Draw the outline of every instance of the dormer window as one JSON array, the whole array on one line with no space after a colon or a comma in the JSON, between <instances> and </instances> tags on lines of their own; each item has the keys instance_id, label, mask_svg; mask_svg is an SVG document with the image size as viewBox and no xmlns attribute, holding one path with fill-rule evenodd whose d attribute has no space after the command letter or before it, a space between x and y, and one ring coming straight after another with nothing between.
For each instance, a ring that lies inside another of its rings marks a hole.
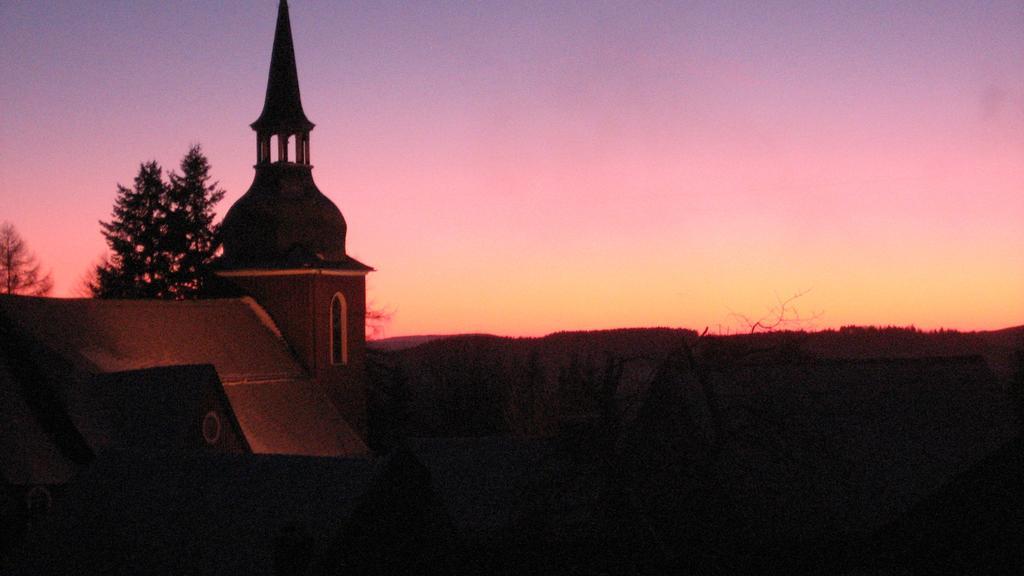
<instances>
[{"instance_id":1,"label":"dormer window","mask_svg":"<svg viewBox=\"0 0 1024 576\"><path fill-rule=\"evenodd\" d=\"M347 340L347 304L344 296L340 293L336 293L332 299L330 310L330 344L331 364L336 365L342 365L347 364L348 357Z\"/></svg>"}]
</instances>

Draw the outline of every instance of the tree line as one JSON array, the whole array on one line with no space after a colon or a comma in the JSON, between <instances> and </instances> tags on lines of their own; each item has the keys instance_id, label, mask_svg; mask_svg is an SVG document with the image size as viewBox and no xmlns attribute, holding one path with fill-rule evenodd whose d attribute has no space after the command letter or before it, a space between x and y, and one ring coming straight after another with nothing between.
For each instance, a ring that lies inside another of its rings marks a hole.
<instances>
[{"instance_id":1,"label":"tree line","mask_svg":"<svg viewBox=\"0 0 1024 576\"><path fill-rule=\"evenodd\" d=\"M178 171L165 172L156 161L143 162L130 188L119 184L110 220L99 222L110 253L87 275L85 291L97 298L138 298L183 299L210 296L216 291L212 266L220 248L219 227L214 221L214 207L226 193L211 179L209 162L199 145L193 145L181 160ZM53 287L51 273L43 273L41 264L12 224L4 221L0 226L0 293L39 296L49 295Z\"/></svg>"}]
</instances>

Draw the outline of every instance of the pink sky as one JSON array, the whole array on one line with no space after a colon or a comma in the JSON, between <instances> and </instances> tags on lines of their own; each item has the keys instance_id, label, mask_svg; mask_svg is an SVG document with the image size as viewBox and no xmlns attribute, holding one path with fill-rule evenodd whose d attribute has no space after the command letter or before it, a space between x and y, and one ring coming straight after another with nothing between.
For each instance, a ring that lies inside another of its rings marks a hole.
<instances>
[{"instance_id":1,"label":"pink sky","mask_svg":"<svg viewBox=\"0 0 1024 576\"><path fill-rule=\"evenodd\" d=\"M714 3L400 3L291 0L291 15L305 110L316 125L311 144L317 185L340 206L349 223L349 253L379 269L369 277L371 302L394 313L384 335L473 332L534 336L557 330L653 325L738 330L737 314L758 318L782 298L806 291L795 306L819 328L853 323L984 329L1024 324L1024 34L1024 5L1018 2L834 3L826 9L816 2L756 3L733 9ZM14 223L43 263L53 269L57 295L73 295L84 272L105 250L97 221L108 219L117 183L130 183L141 161L153 159L173 168L192 142L201 142L227 195L218 212L222 215L251 183L256 138L248 127L262 107L277 1L257 2L7 2L0 5L0 217Z\"/></svg>"}]
</instances>

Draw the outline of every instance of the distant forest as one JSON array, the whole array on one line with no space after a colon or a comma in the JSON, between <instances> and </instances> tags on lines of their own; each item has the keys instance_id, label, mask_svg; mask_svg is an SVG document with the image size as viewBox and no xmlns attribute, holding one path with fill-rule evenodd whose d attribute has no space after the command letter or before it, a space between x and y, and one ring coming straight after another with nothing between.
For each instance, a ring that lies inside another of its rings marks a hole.
<instances>
[{"instance_id":1,"label":"distant forest","mask_svg":"<svg viewBox=\"0 0 1024 576\"><path fill-rule=\"evenodd\" d=\"M694 331L658 328L556 333L540 338L513 338L482 335L424 338L425 342L406 338L370 342L372 417L377 438L400 436L437 437L503 435L522 437L548 436L556 433L560 422L598 414L603 387L613 387L617 404L636 403L666 359L684 349L693 355L694 366L708 371L753 364L773 365L819 359L913 358L981 356L1002 387L1009 389L1019 369L1019 354L1024 348L1024 327L989 332L923 331L913 327L847 327L816 332L784 331L727 336L699 335Z\"/></svg>"},{"instance_id":2,"label":"distant forest","mask_svg":"<svg viewBox=\"0 0 1024 576\"><path fill-rule=\"evenodd\" d=\"M881 557L878 546L902 550L901 540L876 540L877 531L914 512L908 506L950 489L949 480L1019 437L1024 411L1024 327L996 332L923 332L914 328L846 328L819 332L776 332L736 336L709 336L686 330L646 329L556 333L542 338L506 338L476 335L437 339L408 348L387 350L385 341L371 354L370 444L380 452L405 445L409 439L496 436L555 445L550 477L564 484L525 517L541 526L557 502L572 502L592 480L605 500L580 509L607 511L615 534L637 534L660 565L682 565L704 574L837 573ZM954 518L930 523L958 542L961 526ZM923 566L939 557L930 551L896 562ZM968 566L990 552L983 546L959 560Z\"/></svg>"}]
</instances>

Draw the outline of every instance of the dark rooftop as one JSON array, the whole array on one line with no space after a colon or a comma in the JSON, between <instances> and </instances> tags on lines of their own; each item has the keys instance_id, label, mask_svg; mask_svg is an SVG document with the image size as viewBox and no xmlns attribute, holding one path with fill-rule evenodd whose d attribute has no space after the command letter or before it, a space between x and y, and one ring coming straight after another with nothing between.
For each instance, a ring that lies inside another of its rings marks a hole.
<instances>
[{"instance_id":1,"label":"dark rooftop","mask_svg":"<svg viewBox=\"0 0 1024 576\"><path fill-rule=\"evenodd\" d=\"M932 495L945 483L998 448L1016 433L1012 404L982 357L973 356L954 358L825 360L754 364L713 371L710 378L724 422L724 439L710 469L672 469L651 479L651 491L660 498L683 498L670 487L709 484L708 490L743 518L757 519L746 526L748 542L814 541L826 534L865 535L904 513L910 506ZM714 426L698 382L692 381L676 388L678 399L667 395L645 408L641 416L654 429L672 417L680 419L680 430L688 430L684 445L696 455L702 438L714 437ZM638 444L649 469L656 470L665 457L642 439ZM680 406L675 415L666 411L669 405Z\"/></svg>"},{"instance_id":2,"label":"dark rooftop","mask_svg":"<svg viewBox=\"0 0 1024 576\"><path fill-rule=\"evenodd\" d=\"M337 534L375 477L375 467L368 460L191 452L104 453L81 477L69 484L66 496L49 517L32 529L24 544L12 558L10 574L229 574L272 575L276 539L286 532L297 531L311 538L313 546L321 549Z\"/></svg>"},{"instance_id":3,"label":"dark rooftop","mask_svg":"<svg viewBox=\"0 0 1024 576\"><path fill-rule=\"evenodd\" d=\"M45 429L22 395L19 384L7 368L4 357L0 350L0 479L16 485L51 484L62 484L71 478L78 469L78 465L64 454L58 443Z\"/></svg>"},{"instance_id":4,"label":"dark rooftop","mask_svg":"<svg viewBox=\"0 0 1024 576\"><path fill-rule=\"evenodd\" d=\"M232 407L211 365L165 367L97 375L90 381L71 380L65 391L66 409L76 427L89 443L95 453L105 450L178 450L197 449L248 453L249 448Z\"/></svg>"},{"instance_id":5,"label":"dark rooftop","mask_svg":"<svg viewBox=\"0 0 1024 576\"><path fill-rule=\"evenodd\" d=\"M866 545L856 550L856 557L849 568L851 574L1020 574L1024 569L1024 495L1020 492L1024 481L1024 441L1018 437L956 477L935 494L911 508L906 515L884 527L867 540Z\"/></svg>"}]
</instances>

